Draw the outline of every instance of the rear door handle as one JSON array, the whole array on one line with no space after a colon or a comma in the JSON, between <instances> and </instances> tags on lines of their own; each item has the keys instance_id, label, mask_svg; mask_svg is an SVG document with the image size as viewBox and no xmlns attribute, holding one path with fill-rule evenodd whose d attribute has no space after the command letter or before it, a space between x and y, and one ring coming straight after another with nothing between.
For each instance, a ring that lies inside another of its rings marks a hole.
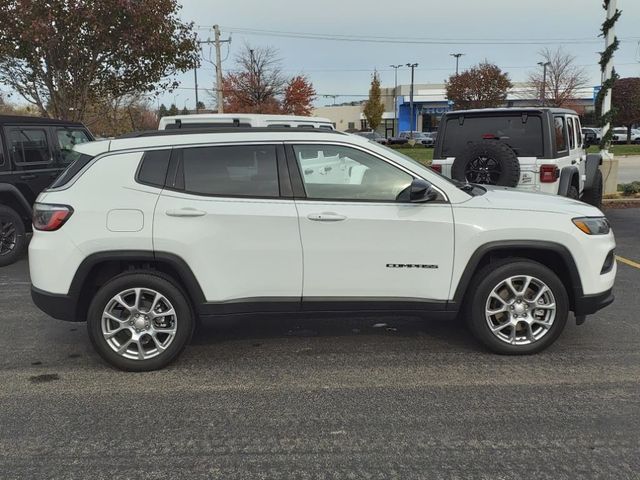
<instances>
[{"instance_id":1,"label":"rear door handle","mask_svg":"<svg viewBox=\"0 0 640 480\"><path fill-rule=\"evenodd\" d=\"M174 217L198 217L206 215L206 212L192 208L184 208L182 209L174 209L166 211L166 215Z\"/></svg>"},{"instance_id":2,"label":"rear door handle","mask_svg":"<svg viewBox=\"0 0 640 480\"><path fill-rule=\"evenodd\" d=\"M324 212L320 213L312 213L307 216L308 219L314 221L329 222L333 222L346 220L347 217L333 212Z\"/></svg>"}]
</instances>

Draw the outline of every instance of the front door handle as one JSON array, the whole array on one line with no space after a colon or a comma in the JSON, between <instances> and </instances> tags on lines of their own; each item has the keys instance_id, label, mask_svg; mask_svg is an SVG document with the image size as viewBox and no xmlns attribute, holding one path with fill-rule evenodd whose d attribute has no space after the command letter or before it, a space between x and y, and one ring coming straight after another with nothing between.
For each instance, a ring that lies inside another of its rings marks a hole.
<instances>
[{"instance_id":1,"label":"front door handle","mask_svg":"<svg viewBox=\"0 0 640 480\"><path fill-rule=\"evenodd\" d=\"M320 213L312 213L307 216L308 219L314 221L329 222L333 222L346 220L347 217L333 212L324 212Z\"/></svg>"},{"instance_id":2,"label":"front door handle","mask_svg":"<svg viewBox=\"0 0 640 480\"><path fill-rule=\"evenodd\" d=\"M206 212L192 208L183 208L181 209L174 209L166 211L166 215L174 217L198 217L206 215Z\"/></svg>"}]
</instances>

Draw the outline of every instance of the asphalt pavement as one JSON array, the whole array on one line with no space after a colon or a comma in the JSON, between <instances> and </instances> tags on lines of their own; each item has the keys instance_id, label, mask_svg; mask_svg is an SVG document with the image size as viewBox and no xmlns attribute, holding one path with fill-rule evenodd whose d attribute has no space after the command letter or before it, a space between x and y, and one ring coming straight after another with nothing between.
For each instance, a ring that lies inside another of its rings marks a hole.
<instances>
[{"instance_id":1,"label":"asphalt pavement","mask_svg":"<svg viewBox=\"0 0 640 480\"><path fill-rule=\"evenodd\" d=\"M91 349L84 325L51 320L32 305L29 294L27 261L0 270L0 479L250 479L427 479L438 478L511 479L640 478L640 269L619 263L615 303L578 327L571 321L557 343L541 354L527 357L496 356L483 351L459 324L404 317L330 319L259 317L220 321L203 326L177 362L163 371L139 374L119 372L105 365ZM616 233L619 255L640 263L640 209L607 211Z\"/></svg>"}]
</instances>

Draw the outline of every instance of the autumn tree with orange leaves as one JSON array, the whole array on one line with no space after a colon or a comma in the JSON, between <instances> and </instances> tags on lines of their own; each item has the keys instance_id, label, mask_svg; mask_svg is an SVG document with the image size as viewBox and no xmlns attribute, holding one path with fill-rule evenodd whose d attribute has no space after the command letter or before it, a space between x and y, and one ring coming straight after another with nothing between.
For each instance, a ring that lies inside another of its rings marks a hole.
<instances>
[{"instance_id":1,"label":"autumn tree with orange leaves","mask_svg":"<svg viewBox=\"0 0 640 480\"><path fill-rule=\"evenodd\" d=\"M309 116L312 110L312 104L316 97L316 93L311 83L305 76L299 75L287 79L283 73L280 60L275 49L269 47L253 48L248 45L235 57L236 69L225 75L223 79L224 111L230 113L290 114Z\"/></svg>"}]
</instances>

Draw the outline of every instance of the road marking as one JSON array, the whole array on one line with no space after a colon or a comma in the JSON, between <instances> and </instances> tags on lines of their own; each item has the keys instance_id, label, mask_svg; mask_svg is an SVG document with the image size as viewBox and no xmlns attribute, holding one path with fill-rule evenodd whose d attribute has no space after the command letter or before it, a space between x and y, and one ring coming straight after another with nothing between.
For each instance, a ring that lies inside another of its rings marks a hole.
<instances>
[{"instance_id":1,"label":"road marking","mask_svg":"<svg viewBox=\"0 0 640 480\"><path fill-rule=\"evenodd\" d=\"M638 263L620 256L618 255L616 255L616 260L630 266L640 269L640 263Z\"/></svg>"}]
</instances>

